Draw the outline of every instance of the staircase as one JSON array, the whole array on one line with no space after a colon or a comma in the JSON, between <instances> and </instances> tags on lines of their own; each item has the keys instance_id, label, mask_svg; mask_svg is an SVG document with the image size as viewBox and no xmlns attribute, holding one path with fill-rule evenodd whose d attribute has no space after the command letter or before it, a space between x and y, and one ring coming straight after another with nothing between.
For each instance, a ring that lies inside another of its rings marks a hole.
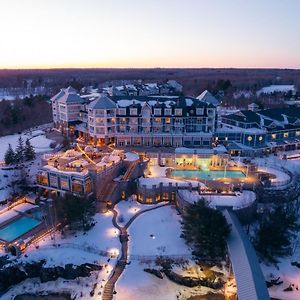
<instances>
[{"instance_id":1,"label":"staircase","mask_svg":"<svg viewBox=\"0 0 300 300\"><path fill-rule=\"evenodd\" d=\"M122 180L126 181L130 179L129 178L132 172L135 168L139 162L139 160L137 160L133 162L127 170L122 179Z\"/></svg>"}]
</instances>

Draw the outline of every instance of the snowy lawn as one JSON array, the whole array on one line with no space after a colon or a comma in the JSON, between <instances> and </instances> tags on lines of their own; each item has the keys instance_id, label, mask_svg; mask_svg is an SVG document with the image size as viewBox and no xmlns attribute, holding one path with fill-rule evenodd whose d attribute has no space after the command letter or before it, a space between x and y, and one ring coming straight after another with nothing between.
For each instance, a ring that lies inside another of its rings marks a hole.
<instances>
[{"instance_id":1,"label":"snowy lawn","mask_svg":"<svg viewBox=\"0 0 300 300\"><path fill-rule=\"evenodd\" d=\"M191 252L190 251L181 237L180 239L181 227L180 222L181 218L177 211L173 207L168 206L160 208L145 213L140 216L133 222L129 228L130 241L129 246L129 251L130 255L150 256L163 255L178 255L189 256Z\"/></svg>"},{"instance_id":2,"label":"snowy lawn","mask_svg":"<svg viewBox=\"0 0 300 300\"><path fill-rule=\"evenodd\" d=\"M11 183L12 179L16 177L17 171L15 170L8 170L0 169L0 203L10 197L13 191L11 185Z\"/></svg>"},{"instance_id":3,"label":"snowy lawn","mask_svg":"<svg viewBox=\"0 0 300 300\"><path fill-rule=\"evenodd\" d=\"M115 234L115 229L112 224L112 213L108 213L104 214L96 214L94 218L96 225L84 235L84 232L79 232L69 233L64 236L57 232L53 239L48 237L39 242L39 247L37 250L34 244L27 249L20 259L22 261L36 261L42 259L46 259L49 266L60 265L62 266L68 263L79 264L96 261L98 257L98 262L107 260L107 257L100 257L99 255L92 252L103 251L114 252L118 253L120 250L120 245L118 237L118 232ZM89 246L93 251L90 253L86 250ZM60 247L53 247L59 243Z\"/></svg>"},{"instance_id":4,"label":"snowy lawn","mask_svg":"<svg viewBox=\"0 0 300 300\"><path fill-rule=\"evenodd\" d=\"M151 205L142 204L134 200L130 197L125 201L121 201L117 204L115 206L116 211L118 212L118 216L117 221L120 226L125 226L125 225L134 215L140 211L143 211L150 208L161 204L149 204Z\"/></svg>"},{"instance_id":5,"label":"snowy lawn","mask_svg":"<svg viewBox=\"0 0 300 300\"><path fill-rule=\"evenodd\" d=\"M176 255L176 259L181 256L185 259L191 258L191 252L186 245L183 239L180 238L181 229L180 228L180 217L175 209L169 206L165 206L145 213L141 215L133 222L129 228L129 259L130 263L127 267L116 284L116 300L136 300L140 299L147 300L158 299L164 300L187 299L187 295L198 295L206 293L209 289L203 287L189 288L175 284L165 277L160 279L151 274L144 272L144 268L157 268L154 264L154 258L158 255ZM182 268L177 267L175 272L183 273Z\"/></svg>"},{"instance_id":6,"label":"snowy lawn","mask_svg":"<svg viewBox=\"0 0 300 300\"><path fill-rule=\"evenodd\" d=\"M35 279L29 279L18 285L10 289L3 297L3 299L13 299L13 295L15 295L26 292L34 293L42 291L56 292L63 291L70 291L73 296L77 295L76 299L99 299L98 293L103 291L104 284L110 275L117 259L112 259L108 262L110 256L100 256L98 250L103 250L115 255L119 253L120 249L119 237L115 233L115 229L112 224L112 213L96 214L94 218L97 223L94 227L85 234L79 232L62 237L58 232L53 240L49 237L39 242L39 249L33 245L27 249L17 261L22 262L31 262L46 259L46 267L57 266L63 266L69 263L77 265L88 263L100 264L105 267L99 272L93 272L91 277L87 278L81 278L74 280L59 279L55 281L41 284L39 280ZM95 283L98 283L94 297L90 297L89 293ZM54 244L61 246L54 247Z\"/></svg>"}]
</instances>

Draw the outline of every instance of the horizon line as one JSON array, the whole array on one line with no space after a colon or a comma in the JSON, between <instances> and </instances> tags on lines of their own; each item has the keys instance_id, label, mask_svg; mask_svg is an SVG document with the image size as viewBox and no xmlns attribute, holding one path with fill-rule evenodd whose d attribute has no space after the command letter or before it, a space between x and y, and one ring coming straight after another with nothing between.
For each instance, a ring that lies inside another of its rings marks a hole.
<instances>
[{"instance_id":1,"label":"horizon line","mask_svg":"<svg viewBox=\"0 0 300 300\"><path fill-rule=\"evenodd\" d=\"M196 69L201 70L210 69L239 70L243 69L254 70L287 70L300 71L300 67L290 68L292 67L45 67L39 68L41 67L15 68L1 68L0 66L0 71L8 71L31 70L84 70L109 70L107 69L114 70L144 70L157 69L168 70L177 69L182 70L187 69L194 70Z\"/></svg>"}]
</instances>

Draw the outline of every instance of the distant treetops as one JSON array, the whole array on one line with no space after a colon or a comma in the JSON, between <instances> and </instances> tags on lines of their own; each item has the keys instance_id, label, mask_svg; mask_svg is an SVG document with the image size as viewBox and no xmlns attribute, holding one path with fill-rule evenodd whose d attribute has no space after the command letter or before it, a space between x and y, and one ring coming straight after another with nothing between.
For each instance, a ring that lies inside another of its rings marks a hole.
<instances>
[{"instance_id":1,"label":"distant treetops","mask_svg":"<svg viewBox=\"0 0 300 300\"><path fill-rule=\"evenodd\" d=\"M21 163L25 161L29 161L35 159L36 155L34 148L31 144L29 139L26 139L25 144L23 139L21 135L20 137L19 135L17 147L14 151L10 143L8 146L8 148L6 152L4 158L6 166L7 165L11 165Z\"/></svg>"}]
</instances>

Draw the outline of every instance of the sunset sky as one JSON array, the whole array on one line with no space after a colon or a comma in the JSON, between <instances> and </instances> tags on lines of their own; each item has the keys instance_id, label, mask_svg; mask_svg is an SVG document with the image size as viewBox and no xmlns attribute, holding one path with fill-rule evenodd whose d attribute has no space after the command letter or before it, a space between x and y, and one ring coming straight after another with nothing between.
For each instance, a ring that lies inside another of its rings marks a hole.
<instances>
[{"instance_id":1,"label":"sunset sky","mask_svg":"<svg viewBox=\"0 0 300 300\"><path fill-rule=\"evenodd\" d=\"M263 67L300 68L300 0L157 0L6 0L0 0L0 68L39 68L72 67Z\"/></svg>"}]
</instances>

